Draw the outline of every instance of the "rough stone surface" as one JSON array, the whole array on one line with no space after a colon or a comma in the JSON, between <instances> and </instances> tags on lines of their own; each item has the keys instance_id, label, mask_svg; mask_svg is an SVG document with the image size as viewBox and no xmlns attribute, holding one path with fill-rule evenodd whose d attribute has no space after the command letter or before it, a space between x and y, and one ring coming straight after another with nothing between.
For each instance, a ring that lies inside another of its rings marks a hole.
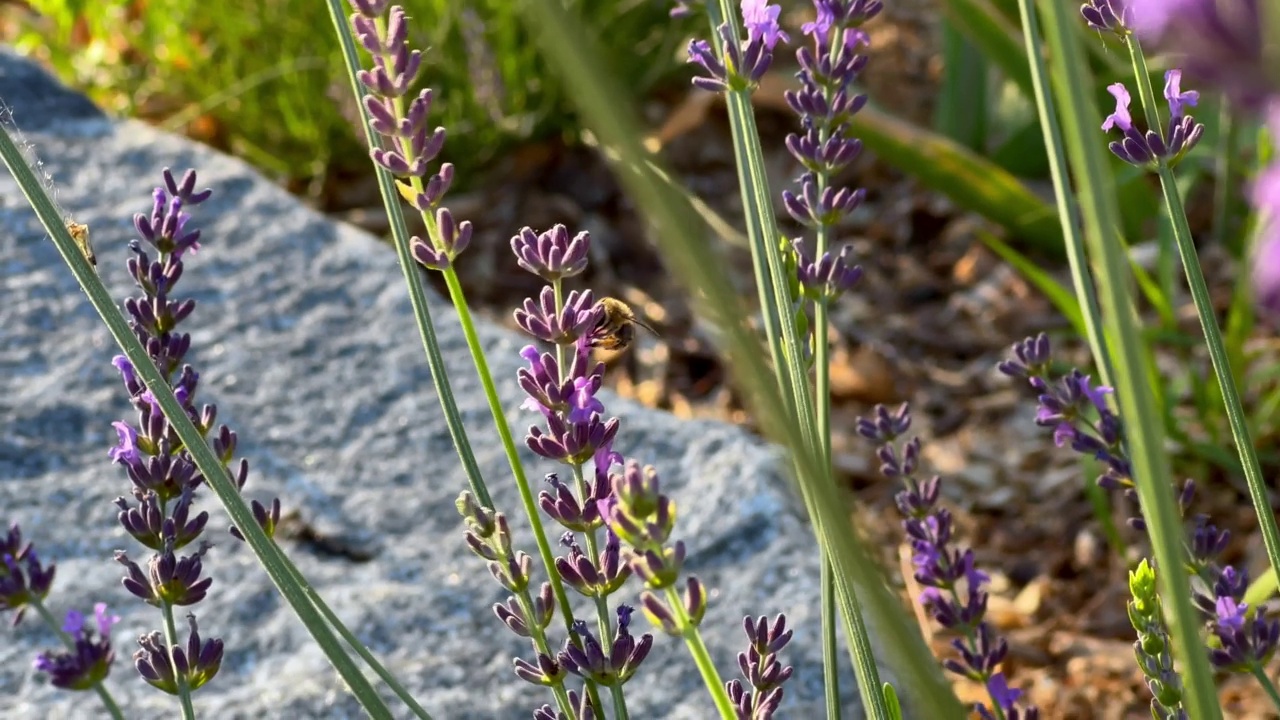
<instances>
[{"instance_id":1,"label":"rough stone surface","mask_svg":"<svg viewBox=\"0 0 1280 720\"><path fill-rule=\"evenodd\" d=\"M237 431L252 469L247 494L263 499L276 493L320 530L373 551L363 563L290 542L285 547L320 593L437 718L525 718L550 695L513 677L511 656L528 650L501 627L488 608L504 596L478 559L465 550L453 501L465 483L436 401L394 253L374 238L316 215L239 161L137 123L110 121L23 61L0 54L0 92L58 185L60 204L92 229L102 278L119 300L135 293L124 267L134 212L148 211L162 167L195 168L215 196L194 211L205 245L189 262L180 290L199 304L185 328L194 335L190 360L201 373L202 400L218 404L221 418ZM176 717L176 705L138 680L129 661L137 634L159 628L158 614L123 591L113 550L146 556L117 524L113 499L127 492L127 479L105 454L115 439L110 423L130 410L110 359L119 352L6 172L0 185L0 521L17 521L59 572L48 606L57 614L104 600L123 618L116 632L118 660L108 685L133 718ZM814 543L770 448L735 427L709 422L687 422L607 396L608 407L624 421L617 448L658 467L681 512L676 534L690 545L689 569L703 577L712 594L704 632L724 679L735 677L743 614L787 612L798 635L785 658L797 668L783 716L819 717L821 680ZM195 698L203 718L342 718L362 716L335 673L275 591L247 548L226 535L227 520L211 493L203 493L203 506L214 512L206 567L216 582L197 610L204 635L224 637L228 649L220 676ZM0 628L0 718L80 718L100 716L97 699L53 689L30 667L34 652L54 644L48 631L30 614L18 628ZM534 553L515 490L453 312L437 298L432 309L459 403L496 503L510 512L524 548ZM709 718L715 714L682 644L663 636L628 693L633 718ZM521 337L486 324L481 328L508 418L519 434L530 420L513 379ZM556 468L526 453L533 479ZM847 673L850 715L859 715Z\"/></svg>"}]
</instances>

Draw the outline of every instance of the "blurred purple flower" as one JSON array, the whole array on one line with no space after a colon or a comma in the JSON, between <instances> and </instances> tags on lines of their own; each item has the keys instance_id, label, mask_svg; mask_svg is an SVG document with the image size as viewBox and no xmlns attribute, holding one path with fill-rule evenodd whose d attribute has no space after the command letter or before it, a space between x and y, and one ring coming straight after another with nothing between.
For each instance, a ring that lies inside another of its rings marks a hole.
<instances>
[{"instance_id":1,"label":"blurred purple flower","mask_svg":"<svg viewBox=\"0 0 1280 720\"><path fill-rule=\"evenodd\" d=\"M1256 111L1262 110L1270 98L1280 91L1280 73L1275 62L1267 58L1263 33L1273 20L1262 16L1258 0L1128 0L1133 29L1144 42L1152 42L1158 49L1173 55L1176 63L1183 67L1197 82L1221 91L1241 106Z\"/></svg>"},{"instance_id":2,"label":"blurred purple flower","mask_svg":"<svg viewBox=\"0 0 1280 720\"><path fill-rule=\"evenodd\" d=\"M748 43L762 39L767 49L772 50L778 41L791 42L788 34L780 28L778 21L781 11L781 6L767 4L769 0L742 0L741 5L744 24L748 32Z\"/></svg>"},{"instance_id":3,"label":"blurred purple flower","mask_svg":"<svg viewBox=\"0 0 1280 720\"><path fill-rule=\"evenodd\" d=\"M117 616L107 614L105 602L94 605L94 624L87 623L84 614L73 610L68 612L62 630L73 638L74 650L58 650L39 654L34 663L35 670L50 675L50 683L56 687L73 690L83 690L91 688L107 677L115 656L111 644L111 628L121 619Z\"/></svg>"}]
</instances>

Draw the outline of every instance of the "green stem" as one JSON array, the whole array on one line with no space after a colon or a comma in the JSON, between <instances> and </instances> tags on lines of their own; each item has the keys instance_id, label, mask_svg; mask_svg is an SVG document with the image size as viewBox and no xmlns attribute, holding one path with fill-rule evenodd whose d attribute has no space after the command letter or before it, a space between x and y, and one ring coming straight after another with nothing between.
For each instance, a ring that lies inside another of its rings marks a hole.
<instances>
[{"instance_id":1,"label":"green stem","mask_svg":"<svg viewBox=\"0 0 1280 720\"><path fill-rule=\"evenodd\" d=\"M463 291L455 269L451 265L443 273L451 300L454 306L504 450L515 481L537 545L539 554L549 578L568 632L576 639L577 635L573 630L574 616L562 581L555 569L553 553L545 534L536 502L530 488L507 421ZM438 231L434 225L434 220L423 214L429 223L428 227L434 237Z\"/></svg>"},{"instance_id":2,"label":"green stem","mask_svg":"<svg viewBox=\"0 0 1280 720\"><path fill-rule=\"evenodd\" d=\"M838 649L836 629L834 568L824 555L821 562L821 574L820 578L821 602L822 643L824 670L824 692L827 720L837 720L841 717L838 663Z\"/></svg>"},{"instance_id":3,"label":"green stem","mask_svg":"<svg viewBox=\"0 0 1280 720\"><path fill-rule=\"evenodd\" d=\"M1257 515L1264 545L1271 566L1280 568L1280 534L1271 507L1267 489L1221 332L1218 326L1206 283L1171 170L1162 162L1158 170L1167 208L1174 225L1174 235L1205 339L1251 499Z\"/></svg>"},{"instance_id":4,"label":"green stem","mask_svg":"<svg viewBox=\"0 0 1280 720\"><path fill-rule=\"evenodd\" d=\"M697 626L691 620L686 611L683 599L678 591L673 587L667 587L665 591L666 601L681 629L681 634L720 715L723 720L734 720L737 716L724 684L710 656Z\"/></svg>"},{"instance_id":5,"label":"green stem","mask_svg":"<svg viewBox=\"0 0 1280 720\"><path fill-rule=\"evenodd\" d=\"M830 346L828 341L829 299L825 296L814 304L813 342L815 370L814 401L817 414L817 428L822 469L830 477L832 457L830 382ZM823 547L820 574L821 619L824 677L824 693L828 720L839 720L841 716L837 634L836 629L835 587L834 571ZM831 228L824 224L817 228L814 258L819 260L828 250ZM819 197L829 184L827 173L817 173L816 180ZM826 127L819 131L820 142L825 142L830 134Z\"/></svg>"},{"instance_id":6,"label":"green stem","mask_svg":"<svg viewBox=\"0 0 1280 720\"><path fill-rule=\"evenodd\" d=\"M173 605L166 601L161 601L159 606L162 613L166 643L166 648L171 666L175 669L174 678L176 685L176 694L180 703L184 720L195 720L195 713L191 698L191 693L185 674L177 669L179 665L174 658L174 651L185 646L178 636L173 611Z\"/></svg>"},{"instance_id":7,"label":"green stem","mask_svg":"<svg viewBox=\"0 0 1280 720\"><path fill-rule=\"evenodd\" d=\"M1172 171L1162 159L1157 169L1168 214L1173 226L1173 233L1207 346L1253 506L1257 515L1264 545L1271 567L1280 569L1280 536L1268 493L1227 352L1195 247L1191 232ZM1140 91L1145 86L1144 101L1150 100L1152 104L1147 110L1147 119L1158 118L1142 52L1137 40L1131 38L1129 44Z\"/></svg>"},{"instance_id":8,"label":"green stem","mask_svg":"<svg viewBox=\"0 0 1280 720\"><path fill-rule=\"evenodd\" d=\"M27 604L36 610L44 622L70 651L74 652L76 648L75 639L62 630L61 626L39 598L34 598ZM124 716L119 706L101 681L92 685L113 720L124 720Z\"/></svg>"},{"instance_id":9,"label":"green stem","mask_svg":"<svg viewBox=\"0 0 1280 720\"><path fill-rule=\"evenodd\" d=\"M1280 694L1273 683L1267 675L1264 667L1260 664L1254 663L1250 671L1258 681L1276 708L1280 710Z\"/></svg>"},{"instance_id":10,"label":"green stem","mask_svg":"<svg viewBox=\"0 0 1280 720\"><path fill-rule=\"evenodd\" d=\"M1070 184L1062 133L1052 95L1049 90L1048 74L1044 59L1044 47L1037 29L1039 25L1033 0L1018 0L1031 75L1032 85L1046 148L1051 177L1075 295L1084 306L1082 316L1091 353L1098 368L1101 384L1114 387L1110 355L1101 331L1102 319L1096 291L1090 272L1083 237L1079 208L1070 191Z\"/></svg>"}]
</instances>

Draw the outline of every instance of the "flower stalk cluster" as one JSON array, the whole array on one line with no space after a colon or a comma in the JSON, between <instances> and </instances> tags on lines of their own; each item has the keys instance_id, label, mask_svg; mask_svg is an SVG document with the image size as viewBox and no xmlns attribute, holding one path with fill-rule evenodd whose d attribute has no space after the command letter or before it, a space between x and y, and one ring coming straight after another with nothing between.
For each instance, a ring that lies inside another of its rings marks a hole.
<instances>
[{"instance_id":1,"label":"flower stalk cluster","mask_svg":"<svg viewBox=\"0 0 1280 720\"><path fill-rule=\"evenodd\" d=\"M415 236L410 240L410 252L418 262L429 269L445 271L470 243L473 228L469 221L459 221L441 204L454 179L455 169L452 163L442 163L432 172L432 164L443 148L446 135L444 127L430 128L427 122L433 102L433 91L428 87L409 97L422 68L422 53L409 47L407 14L402 5L391 6L387 0L351 0L353 12L350 22L358 42L372 56L373 68L359 71L357 77L369 92L360 99L374 131L382 140L381 146L370 150L373 161L396 177L396 186L403 199L421 213L428 226L428 239Z\"/></svg>"},{"instance_id":2,"label":"flower stalk cluster","mask_svg":"<svg viewBox=\"0 0 1280 720\"><path fill-rule=\"evenodd\" d=\"M1280 619L1273 619L1265 606L1251 609L1243 598L1248 585L1247 573L1224 563L1221 558L1230 540L1230 532L1214 525L1206 514L1187 515L1195 493L1195 482L1186 480L1178 493L1179 509L1189 526L1184 541L1187 552L1193 602L1206 620L1211 663L1221 671L1253 673L1276 696L1270 681L1261 670L1274 654L1280 641ZM1015 343L1010 357L997 366L1004 375L1025 380L1038 401L1036 424L1051 429L1056 443L1101 461L1106 469L1096 482L1105 489L1120 490L1133 501L1137 496L1124 443L1124 425L1105 400L1112 388L1092 386L1088 378L1076 368L1056 378L1051 369L1051 349L1048 337L1042 334ZM1159 671L1161 693L1168 693L1173 681L1171 668L1159 663L1151 668ZM1140 512L1128 522L1137 530L1147 529ZM1140 634L1159 633L1159 628L1137 628ZM1135 598L1145 609L1151 605L1149 597Z\"/></svg>"},{"instance_id":3,"label":"flower stalk cluster","mask_svg":"<svg viewBox=\"0 0 1280 720\"><path fill-rule=\"evenodd\" d=\"M597 613L594 632L587 622L569 620L570 637L557 658L560 665L589 684L609 688L615 708L626 714L622 686L632 677L653 644L650 633L635 639L629 631L632 609L624 604L610 612L608 597L619 591L633 572L624 558L621 541L604 523L598 506L611 492L610 469L623 459L612 447L621 421L608 415L598 394L603 385L604 363L592 361L591 352L612 329L603 307L589 290L565 292L564 281L586 270L591 240L587 231L572 235L564 225L556 225L540 234L526 227L511 239L511 248L519 266L547 283L535 299L527 299L514 315L517 326L535 340L553 346L553 352L540 351L534 344L524 347L520 353L529 366L519 369L516 379L527 396L521 408L538 413L543 424L531 426L525 438L526 446L540 457L563 465L570 480L566 482L555 472L546 475L547 488L538 493L538 506L564 529L559 544L568 554L555 557L554 570L568 587L591 601Z\"/></svg>"},{"instance_id":4,"label":"flower stalk cluster","mask_svg":"<svg viewBox=\"0 0 1280 720\"><path fill-rule=\"evenodd\" d=\"M131 481L132 500L117 498L119 522L132 537L153 553L144 568L119 550L115 559L127 568L123 584L130 593L161 610L165 620L164 634L143 635L133 659L146 682L166 692L179 695L187 713L190 709L190 694L215 676L220 666L223 646L221 639L201 639L193 615L188 615L190 630L186 644L178 644L172 609L194 605L203 599L213 580L203 576L203 558L210 544L201 539L209 513L193 511L198 489L206 481L150 391L141 383L128 359L121 355L113 359L138 415L136 423L114 422L119 441L108 455L125 469ZM128 269L142 295L125 301L124 306L135 334L172 388L183 409L203 436L212 435L213 449L241 491L248 477L248 461L235 462L237 435L225 425L216 425L217 411L213 404L197 405L198 372L183 360L190 347L190 336L178 328L196 307L193 299L177 300L172 294L183 273L185 256L198 250L200 231L191 227L186 207L201 203L212 194L207 190L195 192L196 173L189 170L179 182L166 168L164 175L165 186L155 189L151 214L135 214L134 225L142 239L131 241ZM254 500L251 505L256 521L269 537L273 534L281 513L278 499L266 505ZM179 552L200 540L193 552L179 556ZM232 535L243 539L237 528L231 528Z\"/></svg>"},{"instance_id":5,"label":"flower stalk cluster","mask_svg":"<svg viewBox=\"0 0 1280 720\"><path fill-rule=\"evenodd\" d=\"M955 636L952 645L959 657L946 659L943 664L949 671L984 685L991 701L990 707L979 703L972 709L984 718L1007 720L1034 720L1040 716L1038 708L1020 703L1023 691L1009 687L1000 665L1008 651L1008 645L984 619L989 597L985 589L990 577L976 567L973 550L955 548L953 519L949 510L938 505L941 480L939 476L922 479L918 477L921 442L914 436L899 445L898 440L908 432L911 422L909 407L904 404L894 411L877 404L872 418L859 418L857 426L858 434L876 443L881 475L903 482L904 489L894 496L911 549L915 581L925 588L917 599L930 617Z\"/></svg>"}]
</instances>

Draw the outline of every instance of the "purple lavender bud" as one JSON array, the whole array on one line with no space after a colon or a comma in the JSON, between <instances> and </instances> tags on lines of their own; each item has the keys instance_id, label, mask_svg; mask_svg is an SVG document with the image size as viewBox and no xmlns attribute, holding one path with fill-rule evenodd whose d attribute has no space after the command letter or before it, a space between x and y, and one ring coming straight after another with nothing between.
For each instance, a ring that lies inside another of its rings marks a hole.
<instances>
[{"instance_id":1,"label":"purple lavender bud","mask_svg":"<svg viewBox=\"0 0 1280 720\"><path fill-rule=\"evenodd\" d=\"M544 286L536 303L533 299L525 299L523 307L514 312L515 322L524 332L542 341L565 346L573 344L600 321L601 314L595 307L594 298L590 290L583 292L574 291L570 292L561 309L557 313L555 293L551 286Z\"/></svg>"},{"instance_id":2,"label":"purple lavender bud","mask_svg":"<svg viewBox=\"0 0 1280 720\"><path fill-rule=\"evenodd\" d=\"M151 557L148 563L148 572L145 576L138 564L128 559L125 551L116 551L115 556L117 561L126 567L127 573L122 582L127 590L150 604L158 606L162 603L180 606L194 604L203 599L212 582L211 578L199 578L202 571L202 557L209 547L208 543L203 543L197 552L179 559L172 551L172 544L169 540L164 551Z\"/></svg>"},{"instance_id":3,"label":"purple lavender bud","mask_svg":"<svg viewBox=\"0 0 1280 720\"><path fill-rule=\"evenodd\" d=\"M385 33L379 37L376 25L361 17L353 17L352 22L361 45L373 56L374 70L362 70L357 73L358 80L372 92L387 97L400 97L407 93L416 79L421 66L422 56L419 50L410 50L407 44L407 26L404 9L395 5L391 10Z\"/></svg>"},{"instance_id":4,"label":"purple lavender bud","mask_svg":"<svg viewBox=\"0 0 1280 720\"><path fill-rule=\"evenodd\" d=\"M16 610L12 623L15 627L22 619L28 604L42 601L48 594L56 574L56 566L51 563L46 567L42 565L34 548L30 543L23 544L20 526L13 522L6 536L0 539L0 612L7 610Z\"/></svg>"},{"instance_id":5,"label":"purple lavender bud","mask_svg":"<svg viewBox=\"0 0 1280 720\"><path fill-rule=\"evenodd\" d=\"M189 169L183 173L182 181L176 181L170 168L165 167L162 172L163 178L170 195L180 199L184 204L193 206L202 203L212 195L212 189L207 189L197 192L193 191L198 180L195 169Z\"/></svg>"},{"instance_id":6,"label":"purple lavender bud","mask_svg":"<svg viewBox=\"0 0 1280 720\"><path fill-rule=\"evenodd\" d=\"M682 568L686 553L685 547L682 541L677 541L672 548L664 548L659 552L653 549L632 552L627 562L635 574L651 589L661 589L674 585Z\"/></svg>"},{"instance_id":7,"label":"purple lavender bud","mask_svg":"<svg viewBox=\"0 0 1280 720\"><path fill-rule=\"evenodd\" d=\"M273 538L274 534L280 523L282 508L279 498L273 498L269 507L265 506L260 502L256 500L251 501L250 506L255 522L268 538ZM246 541L243 533L234 525L229 527L228 532L239 541Z\"/></svg>"},{"instance_id":8,"label":"purple lavender bud","mask_svg":"<svg viewBox=\"0 0 1280 720\"><path fill-rule=\"evenodd\" d=\"M1267 619L1262 611L1250 618L1247 613L1249 607L1247 603L1239 602L1231 596L1219 596L1215 608L1215 618L1210 629L1222 647L1210 649L1210 659L1215 667L1231 672L1250 672L1261 669L1270 661L1280 640L1280 622Z\"/></svg>"},{"instance_id":9,"label":"purple lavender bud","mask_svg":"<svg viewBox=\"0 0 1280 720\"><path fill-rule=\"evenodd\" d=\"M74 647L73 651L61 650L38 654L34 662L34 669L50 676L50 683L56 687L73 690L86 690L106 679L115 656L111 644L111 628L121 619L117 616L108 615L105 602L94 605L94 622L91 627L82 613L73 610L68 612L62 630L73 638Z\"/></svg>"},{"instance_id":10,"label":"purple lavender bud","mask_svg":"<svg viewBox=\"0 0 1280 720\"><path fill-rule=\"evenodd\" d=\"M607 654L584 621L576 621L575 630L582 643L580 648L567 640L558 662L569 672L607 687L614 687L626 683L647 655L652 645L652 635L647 633L637 642L630 634L626 623L619 622L615 638ZM630 609L622 605L619 609L619 617L628 616Z\"/></svg>"},{"instance_id":11,"label":"purple lavender bud","mask_svg":"<svg viewBox=\"0 0 1280 720\"><path fill-rule=\"evenodd\" d=\"M1106 88L1117 100L1116 110L1105 119L1101 129L1105 131L1119 129L1123 136L1122 140L1110 142L1109 149L1124 161L1139 167L1149 167L1159 159L1173 165L1195 146L1203 134L1203 126L1184 113L1184 106L1194 106L1198 100L1198 93L1194 91L1182 92L1180 88L1181 70L1172 69L1166 72L1165 97L1169 105L1171 115L1165 138L1153 130L1143 132L1133 125L1128 108L1132 98L1122 83L1116 83Z\"/></svg>"},{"instance_id":12,"label":"purple lavender bud","mask_svg":"<svg viewBox=\"0 0 1280 720\"><path fill-rule=\"evenodd\" d=\"M167 693L176 695L178 691L178 676L182 677L189 690L195 690L204 685L216 675L220 668L224 647L221 639L202 640L199 634L195 616L189 613L187 618L191 628L186 646L174 645L172 649L172 662L162 634L154 631L137 639L140 648L133 656L136 670L147 683Z\"/></svg>"},{"instance_id":13,"label":"purple lavender bud","mask_svg":"<svg viewBox=\"0 0 1280 720\"><path fill-rule=\"evenodd\" d=\"M1110 32L1122 38L1131 33L1132 12L1126 0L1089 0L1081 8L1081 13L1090 28L1099 32Z\"/></svg>"},{"instance_id":14,"label":"purple lavender bud","mask_svg":"<svg viewBox=\"0 0 1280 720\"><path fill-rule=\"evenodd\" d=\"M1051 354L1050 342L1046 334L1041 333L1036 336L1027 338L1014 344L1012 351L1014 357L1001 362L996 366L1000 372L1011 377L1020 378L1026 378L1043 375L1048 372L1048 365Z\"/></svg>"},{"instance_id":15,"label":"purple lavender bud","mask_svg":"<svg viewBox=\"0 0 1280 720\"><path fill-rule=\"evenodd\" d=\"M647 590L642 592L640 596L641 608L647 619L654 625L658 627L666 634L673 637L679 637L681 633L681 626L675 615L666 604L653 593Z\"/></svg>"},{"instance_id":16,"label":"purple lavender bud","mask_svg":"<svg viewBox=\"0 0 1280 720\"><path fill-rule=\"evenodd\" d=\"M689 616L690 624L696 627L700 624L705 614L708 599L705 588L696 576L689 576L686 580L686 586L681 596L685 608L685 612Z\"/></svg>"},{"instance_id":17,"label":"purple lavender bud","mask_svg":"<svg viewBox=\"0 0 1280 720\"><path fill-rule=\"evenodd\" d=\"M637 517L645 517L657 511L661 501L660 480L656 469L651 466L642 466L633 459L625 462L623 474L613 476L613 492L620 504L628 513Z\"/></svg>"},{"instance_id":18,"label":"purple lavender bud","mask_svg":"<svg viewBox=\"0 0 1280 720\"><path fill-rule=\"evenodd\" d=\"M695 86L709 92L724 92L728 90L728 71L724 64L715 54L714 48L706 40L696 39L690 41L687 51L688 62L701 66L708 74L704 76L696 76L691 80Z\"/></svg>"},{"instance_id":19,"label":"purple lavender bud","mask_svg":"<svg viewBox=\"0 0 1280 720\"><path fill-rule=\"evenodd\" d=\"M153 193L153 207L151 215L135 214L134 225L139 234L160 253L173 255L175 260L180 258L189 249L193 254L199 247L200 230L186 231L185 227L191 216L183 211L183 200L179 197L170 197L163 188L156 188ZM194 185L194 171L188 171L191 184ZM206 191L199 196L201 202L208 197ZM171 283L176 281L177 277L170 277ZM184 176L184 186L188 180Z\"/></svg>"},{"instance_id":20,"label":"purple lavender bud","mask_svg":"<svg viewBox=\"0 0 1280 720\"><path fill-rule=\"evenodd\" d=\"M621 563L620 547L617 538L611 532L605 547L601 552L597 564L582 552L575 539L572 532L565 532L560 543L571 551L569 557L558 557L555 561L556 570L567 584L584 596L596 598L606 597L621 587L630 574L629 567Z\"/></svg>"},{"instance_id":21,"label":"purple lavender bud","mask_svg":"<svg viewBox=\"0 0 1280 720\"><path fill-rule=\"evenodd\" d=\"M445 251L435 249L426 241L417 236L413 236L410 241L410 252L417 262L430 270L446 271L451 265L451 260Z\"/></svg>"},{"instance_id":22,"label":"purple lavender bud","mask_svg":"<svg viewBox=\"0 0 1280 720\"><path fill-rule=\"evenodd\" d=\"M862 267L851 264L852 246L845 245L837 257L828 252L824 253L817 261L813 261L805 251L802 241L796 240L792 246L797 256L797 278L805 290L805 294L815 300L834 299L857 283L863 274Z\"/></svg>"},{"instance_id":23,"label":"purple lavender bud","mask_svg":"<svg viewBox=\"0 0 1280 720\"><path fill-rule=\"evenodd\" d=\"M134 495L139 505L132 507L124 497L118 497L115 502L120 509L118 520L127 532L147 548L159 551L165 546L166 538L172 538L174 549L186 546L201 534L209 518L208 512L202 511L191 520L190 512L194 497L194 489L187 485L170 512L169 517L165 517L159 498L154 492L142 491L135 488Z\"/></svg>"},{"instance_id":24,"label":"purple lavender bud","mask_svg":"<svg viewBox=\"0 0 1280 720\"><path fill-rule=\"evenodd\" d=\"M470 221L456 222L448 208L437 208L436 215L438 246L431 240L425 240L418 236L410 238L410 251L416 261L431 270L447 270L452 264L453 260L469 246L473 229ZM428 186L428 192L416 194L414 203L420 210L429 211L434 205L433 196ZM442 192L435 192L434 199L438 199Z\"/></svg>"},{"instance_id":25,"label":"purple lavender bud","mask_svg":"<svg viewBox=\"0 0 1280 720\"><path fill-rule=\"evenodd\" d=\"M601 526L598 509L594 503L588 503L583 507L566 484L561 481L555 473L550 473L544 479L552 487L552 491L543 490L538 494L539 506L552 518L569 530L579 532L587 532Z\"/></svg>"},{"instance_id":26,"label":"purple lavender bud","mask_svg":"<svg viewBox=\"0 0 1280 720\"><path fill-rule=\"evenodd\" d=\"M561 224L556 224L550 229L537 235L530 227L522 228L519 234L512 238L511 246L520 267L552 283L582 273L587 264L590 245L590 234L583 230L570 239L567 228Z\"/></svg>"},{"instance_id":27,"label":"purple lavender bud","mask_svg":"<svg viewBox=\"0 0 1280 720\"><path fill-rule=\"evenodd\" d=\"M895 411L891 411L883 405L876 405L873 411L874 419L858 418L856 425L858 434L875 442L884 443L890 442L903 434L910 428L911 420L908 403L903 403Z\"/></svg>"},{"instance_id":28,"label":"purple lavender bud","mask_svg":"<svg viewBox=\"0 0 1280 720\"><path fill-rule=\"evenodd\" d=\"M556 660L545 654L538 653L536 659L538 663L536 666L521 658L513 659L514 670L516 675L527 682L537 685L549 687L561 683L566 675L566 670Z\"/></svg>"},{"instance_id":29,"label":"purple lavender bud","mask_svg":"<svg viewBox=\"0 0 1280 720\"><path fill-rule=\"evenodd\" d=\"M767 655L776 654L789 643L794 633L786 627L786 614L779 614L771 627L766 616L760 616L754 623L749 616L744 619L743 625L751 646L761 655Z\"/></svg>"},{"instance_id":30,"label":"purple lavender bud","mask_svg":"<svg viewBox=\"0 0 1280 720\"><path fill-rule=\"evenodd\" d=\"M589 695L584 694L580 695L575 690L568 690L569 701L573 714L572 716L566 715L549 705L544 705L533 713L534 720L595 720L598 714L595 708L591 703Z\"/></svg>"},{"instance_id":31,"label":"purple lavender bud","mask_svg":"<svg viewBox=\"0 0 1280 720\"><path fill-rule=\"evenodd\" d=\"M529 638L531 634L528 628L528 622L516 596L510 596L505 603L495 603L492 608L499 619L505 625L514 633L522 637Z\"/></svg>"}]
</instances>

